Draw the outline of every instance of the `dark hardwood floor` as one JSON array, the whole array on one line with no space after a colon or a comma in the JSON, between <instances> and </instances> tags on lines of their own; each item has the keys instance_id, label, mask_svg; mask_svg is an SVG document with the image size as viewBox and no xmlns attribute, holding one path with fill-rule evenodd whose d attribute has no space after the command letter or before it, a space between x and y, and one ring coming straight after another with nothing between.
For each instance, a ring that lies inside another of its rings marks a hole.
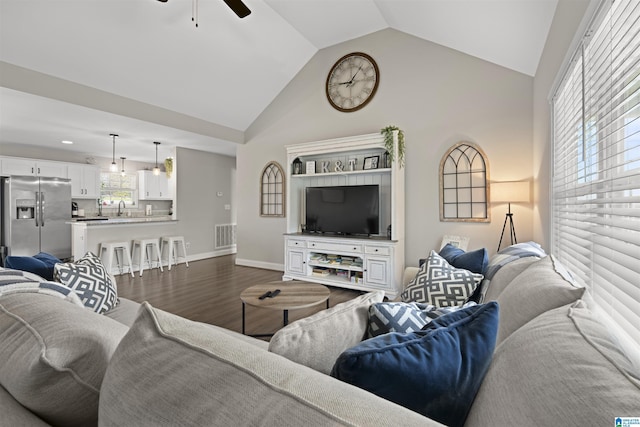
<instances>
[{"instance_id":1,"label":"dark hardwood floor","mask_svg":"<svg viewBox=\"0 0 640 427\"><path fill-rule=\"evenodd\" d=\"M145 270L142 277L135 271L135 279L126 274L116 276L119 296L139 302L147 301L155 307L192 320L216 325L241 333L242 317L242 305L239 295L245 289L256 284L281 280L282 272L235 265L235 255L225 256L190 262L188 267L183 263L161 273L159 269ZM247 334L273 333L282 327L282 311L246 306L246 330ZM352 299L362 293L358 291L330 287L331 293L330 306ZM311 315L324 308L324 303L312 308L289 311L289 322Z\"/></svg>"}]
</instances>

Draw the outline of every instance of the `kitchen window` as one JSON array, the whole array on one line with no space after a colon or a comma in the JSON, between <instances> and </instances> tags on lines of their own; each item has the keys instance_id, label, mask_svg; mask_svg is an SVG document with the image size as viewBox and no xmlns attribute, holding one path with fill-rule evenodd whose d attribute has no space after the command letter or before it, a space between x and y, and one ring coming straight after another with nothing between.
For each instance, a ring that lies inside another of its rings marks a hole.
<instances>
[{"instance_id":1,"label":"kitchen window","mask_svg":"<svg viewBox=\"0 0 640 427\"><path fill-rule=\"evenodd\" d=\"M101 172L101 190L100 194L103 208L117 208L120 201L124 201L126 207L133 207L137 205L137 174L126 173L123 175L119 172Z\"/></svg>"}]
</instances>

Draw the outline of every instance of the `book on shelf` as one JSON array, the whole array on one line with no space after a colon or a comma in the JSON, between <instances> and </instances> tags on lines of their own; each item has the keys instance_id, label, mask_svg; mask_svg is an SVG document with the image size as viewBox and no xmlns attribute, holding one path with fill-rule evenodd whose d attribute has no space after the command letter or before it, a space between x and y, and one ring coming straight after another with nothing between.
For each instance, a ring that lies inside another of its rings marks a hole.
<instances>
[{"instance_id":1,"label":"book on shelf","mask_svg":"<svg viewBox=\"0 0 640 427\"><path fill-rule=\"evenodd\" d=\"M312 274L316 276L327 276L330 274L329 270L324 269L320 268L315 268L312 270Z\"/></svg>"}]
</instances>

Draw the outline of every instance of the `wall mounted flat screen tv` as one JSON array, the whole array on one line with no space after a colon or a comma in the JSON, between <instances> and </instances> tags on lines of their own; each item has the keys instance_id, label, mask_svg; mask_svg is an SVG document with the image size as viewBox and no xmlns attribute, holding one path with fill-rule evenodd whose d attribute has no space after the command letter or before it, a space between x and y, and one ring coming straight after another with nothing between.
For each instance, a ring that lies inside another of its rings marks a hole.
<instances>
[{"instance_id":1,"label":"wall mounted flat screen tv","mask_svg":"<svg viewBox=\"0 0 640 427\"><path fill-rule=\"evenodd\" d=\"M354 235L370 235L379 233L379 185L357 185L355 186L311 187L306 187L306 232Z\"/></svg>"}]
</instances>

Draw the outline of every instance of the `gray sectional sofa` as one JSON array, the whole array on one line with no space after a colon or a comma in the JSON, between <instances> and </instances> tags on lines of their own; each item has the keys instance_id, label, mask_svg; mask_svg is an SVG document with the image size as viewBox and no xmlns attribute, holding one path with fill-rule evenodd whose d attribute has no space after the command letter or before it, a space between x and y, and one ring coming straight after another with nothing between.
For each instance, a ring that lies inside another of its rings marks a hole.
<instances>
[{"instance_id":1,"label":"gray sectional sofa","mask_svg":"<svg viewBox=\"0 0 640 427\"><path fill-rule=\"evenodd\" d=\"M382 296L369 293L293 324L277 338L270 351L268 343L210 325L195 322L121 298L118 306L102 316L63 299L37 293L26 292L0 295L0 426L129 426L306 425L419 426L441 425L421 415L321 372L321 366L365 335L368 305ZM571 283L552 257L538 259L529 257L509 262L494 275L486 290L485 300L499 302L500 320L493 359L467 416L465 426L614 425L615 416L640 416L640 381L638 370L592 311L589 295Z\"/></svg>"}]
</instances>

